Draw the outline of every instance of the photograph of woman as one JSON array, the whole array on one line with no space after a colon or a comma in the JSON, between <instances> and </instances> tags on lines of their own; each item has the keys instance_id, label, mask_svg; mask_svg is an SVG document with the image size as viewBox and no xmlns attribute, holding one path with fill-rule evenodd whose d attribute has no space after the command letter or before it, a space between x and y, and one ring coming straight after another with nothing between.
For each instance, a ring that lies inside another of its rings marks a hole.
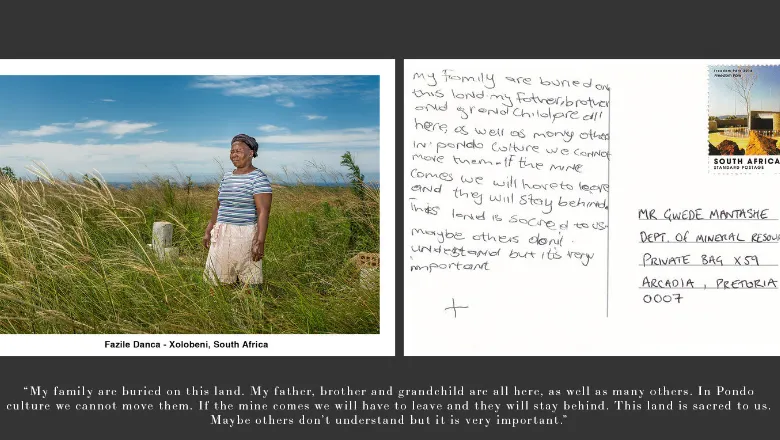
<instances>
[{"instance_id":1,"label":"photograph of woman","mask_svg":"<svg viewBox=\"0 0 780 440\"><path fill-rule=\"evenodd\" d=\"M378 334L380 313L379 75L46 75L0 75L0 247L0 334L341 334ZM17 111L45 94L39 110Z\"/></svg>"},{"instance_id":2,"label":"photograph of woman","mask_svg":"<svg viewBox=\"0 0 780 440\"><path fill-rule=\"evenodd\" d=\"M236 287L244 286L252 291L257 291L263 281L262 264L272 198L271 182L265 173L253 165L252 158L257 157L258 145L256 139L245 134L238 134L231 141L230 160L236 168L224 174L219 186L217 202L214 208L203 239L203 245L209 250L203 277L213 284L230 284Z\"/></svg>"}]
</instances>

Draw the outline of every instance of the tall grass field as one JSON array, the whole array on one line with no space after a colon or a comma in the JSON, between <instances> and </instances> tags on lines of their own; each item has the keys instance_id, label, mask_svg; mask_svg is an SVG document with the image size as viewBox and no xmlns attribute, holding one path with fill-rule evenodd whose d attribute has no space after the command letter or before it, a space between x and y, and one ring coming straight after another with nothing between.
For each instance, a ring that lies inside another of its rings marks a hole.
<instances>
[{"instance_id":1,"label":"tall grass field","mask_svg":"<svg viewBox=\"0 0 780 440\"><path fill-rule=\"evenodd\" d=\"M202 279L207 253L201 242L217 197L217 183L197 185L188 179L153 179L121 188L110 186L97 175L64 179L55 178L42 168L37 168L38 181L22 180L0 175L0 333L166 333L242 334L253 333L323 333L362 334L379 332L379 283L361 282L359 270L349 259L360 252L379 252L379 188L351 179L351 185L326 187L307 184L275 185L263 263L264 283L258 293L231 286L212 286ZM179 252L178 259L159 259L148 244L152 242L152 224L160 220L174 224L173 245Z\"/></svg>"}]
</instances>

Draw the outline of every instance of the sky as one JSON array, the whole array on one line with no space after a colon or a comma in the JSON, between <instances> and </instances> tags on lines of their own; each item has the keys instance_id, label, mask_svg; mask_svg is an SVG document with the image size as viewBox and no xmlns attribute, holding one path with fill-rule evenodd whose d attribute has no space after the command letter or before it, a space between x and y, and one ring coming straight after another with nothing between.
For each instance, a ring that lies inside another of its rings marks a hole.
<instances>
[{"instance_id":1,"label":"sky","mask_svg":"<svg viewBox=\"0 0 780 440\"><path fill-rule=\"evenodd\" d=\"M731 78L713 76L716 70L735 70L737 66L709 66L709 97L710 101L709 110L709 116L744 115L746 111L745 103L739 95L730 90L726 85L732 82ZM751 110L780 111L780 66L748 66L758 75L751 91Z\"/></svg>"},{"instance_id":2,"label":"sky","mask_svg":"<svg viewBox=\"0 0 780 440\"><path fill-rule=\"evenodd\" d=\"M0 75L0 167L10 166L17 176L34 176L25 169L39 161L54 175L65 173L79 176L96 170L108 181L130 181L156 175L177 177L191 175L196 182L211 180L234 168L229 160L230 142L235 134L244 133L256 138L260 146L253 164L278 181L292 181L307 174L322 179L312 163L338 173L348 172L340 163L342 154L350 151L367 180L379 180L379 76L4 76Z\"/></svg>"}]
</instances>

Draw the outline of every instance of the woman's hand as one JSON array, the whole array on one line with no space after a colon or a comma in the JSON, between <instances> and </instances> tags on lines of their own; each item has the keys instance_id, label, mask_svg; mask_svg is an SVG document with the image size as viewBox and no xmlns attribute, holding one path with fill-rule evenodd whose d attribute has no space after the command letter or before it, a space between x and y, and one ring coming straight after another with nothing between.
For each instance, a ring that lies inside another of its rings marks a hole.
<instances>
[{"instance_id":1,"label":"woman's hand","mask_svg":"<svg viewBox=\"0 0 780 440\"><path fill-rule=\"evenodd\" d=\"M211 241L211 228L207 228L203 238L202 241L203 246L207 249L209 249Z\"/></svg>"},{"instance_id":2,"label":"woman's hand","mask_svg":"<svg viewBox=\"0 0 780 440\"><path fill-rule=\"evenodd\" d=\"M260 239L254 238L252 245L252 257L253 261L263 260L264 255L264 242L259 240Z\"/></svg>"}]
</instances>

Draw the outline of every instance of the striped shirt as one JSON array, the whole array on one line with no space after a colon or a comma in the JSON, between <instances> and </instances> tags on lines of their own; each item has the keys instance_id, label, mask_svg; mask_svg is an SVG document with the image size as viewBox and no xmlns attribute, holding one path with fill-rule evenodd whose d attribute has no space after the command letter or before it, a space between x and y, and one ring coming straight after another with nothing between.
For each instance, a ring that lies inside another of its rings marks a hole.
<instances>
[{"instance_id":1,"label":"striped shirt","mask_svg":"<svg viewBox=\"0 0 780 440\"><path fill-rule=\"evenodd\" d=\"M234 174L230 172L225 173L220 183L218 199L220 203L218 213L217 222L238 225L247 225L257 223L257 212L253 194L272 193L270 181L266 174L257 169L247 174Z\"/></svg>"}]
</instances>

